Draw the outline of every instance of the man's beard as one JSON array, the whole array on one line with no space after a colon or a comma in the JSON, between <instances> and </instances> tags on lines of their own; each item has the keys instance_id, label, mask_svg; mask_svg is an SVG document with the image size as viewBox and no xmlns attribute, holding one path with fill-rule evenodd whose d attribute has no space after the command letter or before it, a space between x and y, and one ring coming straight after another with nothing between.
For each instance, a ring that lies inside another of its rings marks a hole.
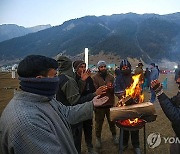
<instances>
[{"instance_id":1,"label":"man's beard","mask_svg":"<svg viewBox=\"0 0 180 154\"><path fill-rule=\"evenodd\" d=\"M107 70L103 70L101 71L98 72L102 75L100 76L106 76L107 74Z\"/></svg>"}]
</instances>

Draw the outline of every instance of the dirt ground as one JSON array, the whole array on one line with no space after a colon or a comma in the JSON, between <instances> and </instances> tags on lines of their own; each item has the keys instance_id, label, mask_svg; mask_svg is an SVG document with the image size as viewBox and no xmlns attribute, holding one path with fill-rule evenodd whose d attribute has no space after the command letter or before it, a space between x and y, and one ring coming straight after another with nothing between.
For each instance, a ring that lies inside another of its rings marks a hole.
<instances>
[{"instance_id":1,"label":"dirt ground","mask_svg":"<svg viewBox=\"0 0 180 154\"><path fill-rule=\"evenodd\" d=\"M146 138L151 133L155 133L157 132L161 134L161 137L170 137L174 136L174 133L171 127L171 125L169 121L164 114L159 105L158 101L156 101L155 104L156 111L158 116L156 121L151 123L147 123L146 126ZM13 93L16 88L18 88L18 83L19 83L18 79L11 79L11 74L9 73L0 72L0 115L5 107L13 96ZM117 154L118 152L118 146L113 145L112 141L112 137L106 119L103 126L102 137L102 149L98 151L96 148L96 152L97 151L101 154ZM167 76L168 80L168 86L167 90L164 90L166 94L170 97L171 97L176 94L178 90L176 85L174 81L174 74L170 74L166 75L162 74L160 75L160 79L161 83ZM168 154L169 152L169 144L162 142L161 143L158 147L157 147L153 149L149 148L147 144L146 146L147 152L145 153L150 154L156 154L161 153ZM141 150L143 154L144 141L143 143L143 129L141 129L140 132L140 138ZM133 151L132 146L130 140L128 149L123 153L125 154L133 154ZM83 136L82 145L82 154L86 154L87 152L86 146L84 141L84 137ZM145 101L149 101L150 94L147 89L145 92L144 90L145 96ZM93 128L93 143L95 146L95 131ZM117 127L117 132L119 136L119 130Z\"/></svg>"}]
</instances>

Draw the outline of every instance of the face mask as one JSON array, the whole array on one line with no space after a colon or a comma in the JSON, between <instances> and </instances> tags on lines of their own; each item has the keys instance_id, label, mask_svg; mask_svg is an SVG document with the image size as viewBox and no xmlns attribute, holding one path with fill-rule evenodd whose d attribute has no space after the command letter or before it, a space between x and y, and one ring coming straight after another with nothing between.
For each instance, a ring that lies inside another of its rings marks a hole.
<instances>
[{"instance_id":1,"label":"face mask","mask_svg":"<svg viewBox=\"0 0 180 154\"><path fill-rule=\"evenodd\" d=\"M124 69L126 70L121 70L121 73L125 75L127 75L131 73L131 70L129 69Z\"/></svg>"}]
</instances>

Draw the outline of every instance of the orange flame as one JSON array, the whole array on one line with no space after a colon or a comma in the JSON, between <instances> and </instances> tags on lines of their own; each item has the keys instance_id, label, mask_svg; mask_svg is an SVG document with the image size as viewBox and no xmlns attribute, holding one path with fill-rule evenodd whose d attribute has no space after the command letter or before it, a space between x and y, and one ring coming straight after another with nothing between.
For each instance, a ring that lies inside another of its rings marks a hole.
<instances>
[{"instance_id":1,"label":"orange flame","mask_svg":"<svg viewBox=\"0 0 180 154\"><path fill-rule=\"evenodd\" d=\"M120 124L124 126L132 126L130 127L135 126L136 126L142 123L144 121L142 119L136 118L134 119L129 119L123 120L119 120Z\"/></svg>"},{"instance_id":2,"label":"orange flame","mask_svg":"<svg viewBox=\"0 0 180 154\"><path fill-rule=\"evenodd\" d=\"M126 92L126 93L125 97L130 96L134 99L138 100L138 103L142 103L144 100L144 94L142 94L142 89L140 83L140 76L142 75L139 74L137 75L132 76L133 80L133 82L130 87L125 90Z\"/></svg>"},{"instance_id":3,"label":"orange flame","mask_svg":"<svg viewBox=\"0 0 180 154\"><path fill-rule=\"evenodd\" d=\"M128 119L128 120L130 124L134 124L138 122L138 118L134 118L136 119Z\"/></svg>"},{"instance_id":4,"label":"orange flame","mask_svg":"<svg viewBox=\"0 0 180 154\"><path fill-rule=\"evenodd\" d=\"M130 96L138 103L142 103L144 100L144 94L142 94L142 90L141 85L142 84L140 80L140 76L142 75L139 74L137 75L132 76L133 82L129 88L125 89L125 94L124 98ZM138 118L134 118L136 119L130 119L122 120L121 123L122 125L127 126L135 126L142 122L142 120ZM123 105L121 101L123 100L120 100L118 106L122 106L126 105L124 103Z\"/></svg>"}]
</instances>

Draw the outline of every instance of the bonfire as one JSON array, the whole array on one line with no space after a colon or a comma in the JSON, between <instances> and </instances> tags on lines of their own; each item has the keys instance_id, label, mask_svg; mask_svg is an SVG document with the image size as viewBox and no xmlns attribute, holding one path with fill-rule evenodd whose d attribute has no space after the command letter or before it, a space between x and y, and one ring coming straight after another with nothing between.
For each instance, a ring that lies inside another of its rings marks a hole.
<instances>
[{"instance_id":1,"label":"bonfire","mask_svg":"<svg viewBox=\"0 0 180 154\"><path fill-rule=\"evenodd\" d=\"M142 92L142 83L140 80L140 73L139 75L135 75L132 77L133 81L133 82L129 87L125 89L125 92L120 100L118 101L117 106L110 109L110 116L112 121L116 121L117 122L121 125L125 127L135 127L141 125L142 125L146 122L144 118L143 117L155 115L155 109L153 104L149 102L144 102L144 95Z\"/></svg>"}]
</instances>

